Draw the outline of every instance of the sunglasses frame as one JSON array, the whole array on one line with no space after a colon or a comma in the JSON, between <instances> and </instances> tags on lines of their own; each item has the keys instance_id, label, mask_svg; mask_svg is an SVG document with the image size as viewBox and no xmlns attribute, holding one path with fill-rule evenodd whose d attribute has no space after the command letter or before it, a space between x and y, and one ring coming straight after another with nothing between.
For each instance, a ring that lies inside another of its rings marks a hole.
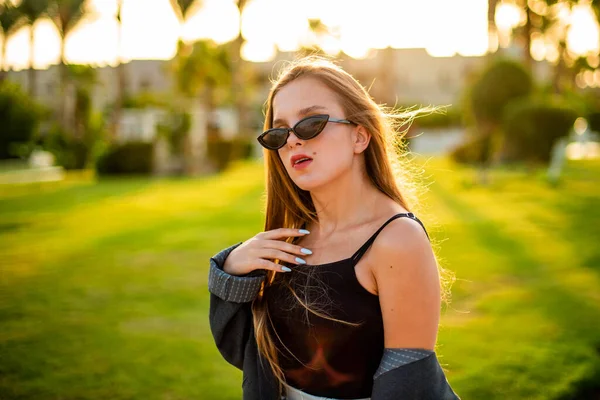
<instances>
[{"instance_id":1,"label":"sunglasses frame","mask_svg":"<svg viewBox=\"0 0 600 400\"><path fill-rule=\"evenodd\" d=\"M272 128L264 132L257 137L258 142L265 148L271 150L277 150L285 146L289 137L290 132L294 132L297 137L303 140L309 140L319 135L325 128L328 122L341 123L343 124L358 125L354 122L346 119L342 119L332 118L327 114L317 114L305 117L298 121L293 127L289 128ZM313 135L307 138L303 138L299 136L295 130L299 124L311 118L315 118L316 117L327 117L325 124L323 124L323 128L318 131ZM280 147L272 147L266 144L262 137L274 131L280 132L285 130L286 134L285 139Z\"/></svg>"}]
</instances>

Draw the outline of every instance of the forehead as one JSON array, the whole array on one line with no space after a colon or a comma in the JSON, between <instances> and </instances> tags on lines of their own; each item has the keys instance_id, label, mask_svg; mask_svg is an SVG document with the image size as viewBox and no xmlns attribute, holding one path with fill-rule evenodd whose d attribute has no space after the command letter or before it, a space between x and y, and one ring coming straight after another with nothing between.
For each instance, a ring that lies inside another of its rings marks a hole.
<instances>
[{"instance_id":1,"label":"forehead","mask_svg":"<svg viewBox=\"0 0 600 400\"><path fill-rule=\"evenodd\" d=\"M322 113L340 114L342 110L335 93L324 84L317 79L310 77L303 77L290 82L280 89L273 99L273 119L290 119L299 116L300 111L316 105L323 107L315 111Z\"/></svg>"}]
</instances>

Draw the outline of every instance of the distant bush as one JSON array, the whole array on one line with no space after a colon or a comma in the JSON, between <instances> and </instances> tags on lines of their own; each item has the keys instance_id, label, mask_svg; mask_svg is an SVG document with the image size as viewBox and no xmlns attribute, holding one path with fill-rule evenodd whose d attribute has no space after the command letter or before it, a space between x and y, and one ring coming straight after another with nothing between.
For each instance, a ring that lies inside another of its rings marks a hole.
<instances>
[{"instance_id":1,"label":"distant bush","mask_svg":"<svg viewBox=\"0 0 600 400\"><path fill-rule=\"evenodd\" d=\"M600 112L596 111L589 114L587 116L588 125L590 130L600 133Z\"/></svg>"},{"instance_id":2,"label":"distant bush","mask_svg":"<svg viewBox=\"0 0 600 400\"><path fill-rule=\"evenodd\" d=\"M89 151L87 144L83 140L74 138L74 134L63 129L59 125L55 124L41 140L44 149L51 152L55 157L56 164L62 166L66 169L81 169L85 168Z\"/></svg>"},{"instance_id":3,"label":"distant bush","mask_svg":"<svg viewBox=\"0 0 600 400\"><path fill-rule=\"evenodd\" d=\"M450 156L455 162L467 164L481 164L489 161L489 155L493 152L497 139L493 136L485 136L477 135L466 140L462 143L455 147L450 152Z\"/></svg>"},{"instance_id":4,"label":"distant bush","mask_svg":"<svg viewBox=\"0 0 600 400\"><path fill-rule=\"evenodd\" d=\"M72 170L93 167L94 160L100 148L104 145L103 141L106 135L105 128L105 121L100 113L96 113L86 116L88 120L80 129L80 133L81 137L77 136L73 131L67 130L55 123L51 127L44 135L38 138L38 142L44 150L51 152L55 157L56 164L62 166L66 169Z\"/></svg>"},{"instance_id":5,"label":"distant bush","mask_svg":"<svg viewBox=\"0 0 600 400\"><path fill-rule=\"evenodd\" d=\"M32 140L37 132L41 117L42 109L30 98L25 94L19 86L8 81L2 81L0 87L0 159L18 158L27 156L29 154L22 154L21 148L26 148L28 143Z\"/></svg>"},{"instance_id":6,"label":"distant bush","mask_svg":"<svg viewBox=\"0 0 600 400\"><path fill-rule=\"evenodd\" d=\"M567 106L556 104L550 104L545 101L528 99L515 102L508 107L505 114L503 128L505 135L505 153L503 158L508 161L515 160L523 161L546 162L550 160L552 147L557 139L568 135L577 116L576 112Z\"/></svg>"},{"instance_id":7,"label":"distant bush","mask_svg":"<svg viewBox=\"0 0 600 400\"><path fill-rule=\"evenodd\" d=\"M248 138L242 138L226 139L215 137L210 137L207 141L207 151L209 159L211 160L219 171L225 169L231 161L250 158L254 147L254 141Z\"/></svg>"},{"instance_id":8,"label":"distant bush","mask_svg":"<svg viewBox=\"0 0 600 400\"><path fill-rule=\"evenodd\" d=\"M96 161L96 170L99 175L139 174L151 174L153 165L153 144L145 142L130 142L123 144L110 146Z\"/></svg>"}]
</instances>

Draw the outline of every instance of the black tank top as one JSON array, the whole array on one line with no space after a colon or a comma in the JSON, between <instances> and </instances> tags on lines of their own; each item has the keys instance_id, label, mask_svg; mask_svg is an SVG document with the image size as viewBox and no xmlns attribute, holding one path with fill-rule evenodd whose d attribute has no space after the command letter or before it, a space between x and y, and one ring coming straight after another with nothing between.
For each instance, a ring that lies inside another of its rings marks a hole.
<instances>
[{"instance_id":1,"label":"black tank top","mask_svg":"<svg viewBox=\"0 0 600 400\"><path fill-rule=\"evenodd\" d=\"M319 265L289 265L293 272L276 274L273 284L264 289L272 325L272 333L278 352L279 362L288 384L305 392L316 396L353 399L371 396L374 375L380 363L384 348L383 322L378 296L367 291L357 280L354 267L386 225L396 218L405 217L414 219L425 229L420 220L411 213L399 213L387 220L350 258ZM326 319L307 311L291 293L290 288L294 289L301 300L315 308L311 302L316 301L317 311L334 318L361 324L357 327Z\"/></svg>"}]
</instances>

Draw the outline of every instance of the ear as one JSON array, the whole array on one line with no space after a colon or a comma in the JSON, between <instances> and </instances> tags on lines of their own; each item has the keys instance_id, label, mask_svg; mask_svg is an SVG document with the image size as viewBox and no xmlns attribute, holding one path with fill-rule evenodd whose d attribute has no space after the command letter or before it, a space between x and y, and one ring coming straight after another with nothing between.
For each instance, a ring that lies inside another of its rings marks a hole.
<instances>
[{"instance_id":1,"label":"ear","mask_svg":"<svg viewBox=\"0 0 600 400\"><path fill-rule=\"evenodd\" d=\"M371 135L363 126L359 125L355 129L353 137L354 151L357 155L361 153L367 148L370 141Z\"/></svg>"}]
</instances>

